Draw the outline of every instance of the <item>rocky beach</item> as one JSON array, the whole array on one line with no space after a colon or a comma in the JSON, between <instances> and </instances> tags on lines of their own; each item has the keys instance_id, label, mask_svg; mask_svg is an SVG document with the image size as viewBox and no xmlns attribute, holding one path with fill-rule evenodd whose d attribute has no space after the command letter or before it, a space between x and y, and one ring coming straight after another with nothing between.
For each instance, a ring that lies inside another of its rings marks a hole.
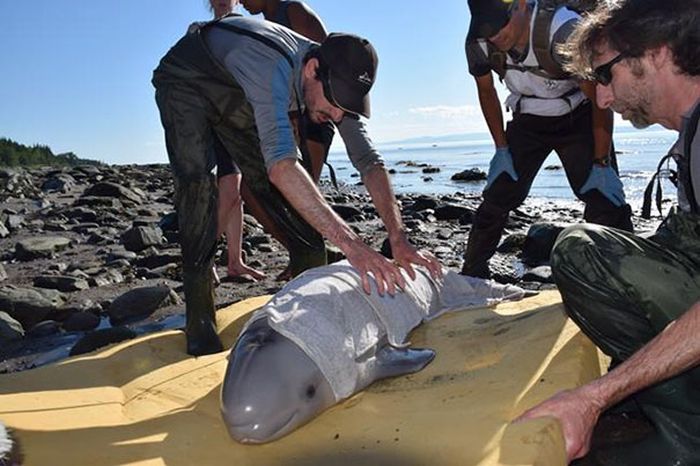
<instances>
[{"instance_id":1,"label":"rocky beach","mask_svg":"<svg viewBox=\"0 0 700 466\"><path fill-rule=\"evenodd\" d=\"M174 185L168 165L84 166L69 168L0 169L0 373L25 370L146 333L184 326L184 310L176 216L173 212ZM492 264L493 278L534 290L554 287L547 261L555 237L565 225L581 221L581 208L571 204L529 199L511 218ZM398 198L407 232L413 243L434 253L446 267L459 270L463 250L480 197L456 192L448 195L400 194ZM246 213L242 246L247 263L267 273L267 278L256 282L242 277L226 277L226 247L222 239L215 254L218 273L222 279L216 290L217 309L249 297L275 293L284 283L275 278L287 267L287 251ZM334 187L324 181L321 188L330 205L373 247L390 256L381 222L361 184ZM653 229L658 221L634 220L638 232ZM471 183L472 176L468 172L463 183ZM427 175L432 167L423 167Z\"/></svg>"}]
</instances>

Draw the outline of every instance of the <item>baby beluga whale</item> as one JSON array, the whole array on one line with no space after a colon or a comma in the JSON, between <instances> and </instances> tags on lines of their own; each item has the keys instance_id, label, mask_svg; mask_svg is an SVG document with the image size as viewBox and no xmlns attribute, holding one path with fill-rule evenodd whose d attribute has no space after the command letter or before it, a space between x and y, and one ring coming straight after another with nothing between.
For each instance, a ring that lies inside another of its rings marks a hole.
<instances>
[{"instance_id":1,"label":"baby beluga whale","mask_svg":"<svg viewBox=\"0 0 700 466\"><path fill-rule=\"evenodd\" d=\"M231 437L240 443L255 444L273 441L291 432L312 419L328 408L365 388L376 380L420 371L435 358L434 350L409 348L405 338L415 327L446 312L491 305L501 301L521 299L528 293L520 288L460 275L446 269L441 280L434 280L426 268L416 267L416 279L412 280L406 275L406 288L394 296L378 294L372 280L373 293L368 295L364 293L359 274L346 260L335 264L311 269L290 282L249 319L231 352L221 392L221 412Z\"/></svg>"}]
</instances>

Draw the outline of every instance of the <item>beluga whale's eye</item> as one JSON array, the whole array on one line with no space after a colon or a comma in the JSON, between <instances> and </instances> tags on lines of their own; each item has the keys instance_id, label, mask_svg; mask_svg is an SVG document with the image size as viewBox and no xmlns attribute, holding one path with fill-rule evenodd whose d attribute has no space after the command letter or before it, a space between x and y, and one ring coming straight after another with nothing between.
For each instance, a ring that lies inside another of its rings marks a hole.
<instances>
[{"instance_id":1,"label":"beluga whale's eye","mask_svg":"<svg viewBox=\"0 0 700 466\"><path fill-rule=\"evenodd\" d=\"M310 399L314 397L316 393L316 387L313 385L309 385L307 388L305 393L306 397Z\"/></svg>"}]
</instances>

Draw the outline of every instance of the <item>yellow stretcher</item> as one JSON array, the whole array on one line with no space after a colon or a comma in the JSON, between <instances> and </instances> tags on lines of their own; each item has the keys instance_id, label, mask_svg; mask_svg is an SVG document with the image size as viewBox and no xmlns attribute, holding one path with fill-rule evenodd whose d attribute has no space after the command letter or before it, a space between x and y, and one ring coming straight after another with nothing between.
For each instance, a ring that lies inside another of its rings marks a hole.
<instances>
[{"instance_id":1,"label":"yellow stretcher","mask_svg":"<svg viewBox=\"0 0 700 466\"><path fill-rule=\"evenodd\" d=\"M230 440L219 415L219 393L228 352L196 358L186 356L184 333L169 331L144 337L46 367L0 377L0 419L17 430L28 465L102 465L402 465L562 465L566 460L559 426L552 420L540 420L509 426L509 421L531 406L562 389L580 385L601 374L596 349L563 314L558 292L550 291L519 302L446 315L413 331L412 344L435 349L438 357L420 373L381 381L333 408L285 438L263 446L243 446ZM217 317L225 347L233 344L249 312L265 303L266 297L253 298L219 311Z\"/></svg>"}]
</instances>

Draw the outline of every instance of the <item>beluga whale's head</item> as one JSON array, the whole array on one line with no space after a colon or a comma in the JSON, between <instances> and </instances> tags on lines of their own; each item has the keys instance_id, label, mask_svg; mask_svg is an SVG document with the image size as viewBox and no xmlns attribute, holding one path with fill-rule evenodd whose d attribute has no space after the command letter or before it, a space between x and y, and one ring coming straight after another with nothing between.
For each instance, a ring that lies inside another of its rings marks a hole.
<instances>
[{"instance_id":1,"label":"beluga whale's head","mask_svg":"<svg viewBox=\"0 0 700 466\"><path fill-rule=\"evenodd\" d=\"M231 352L221 394L221 412L231 437L240 443L255 444L273 441L291 432L315 417L336 402L332 389L318 367L294 342L278 333L269 326L266 319L260 319L252 324L238 340Z\"/></svg>"}]
</instances>

